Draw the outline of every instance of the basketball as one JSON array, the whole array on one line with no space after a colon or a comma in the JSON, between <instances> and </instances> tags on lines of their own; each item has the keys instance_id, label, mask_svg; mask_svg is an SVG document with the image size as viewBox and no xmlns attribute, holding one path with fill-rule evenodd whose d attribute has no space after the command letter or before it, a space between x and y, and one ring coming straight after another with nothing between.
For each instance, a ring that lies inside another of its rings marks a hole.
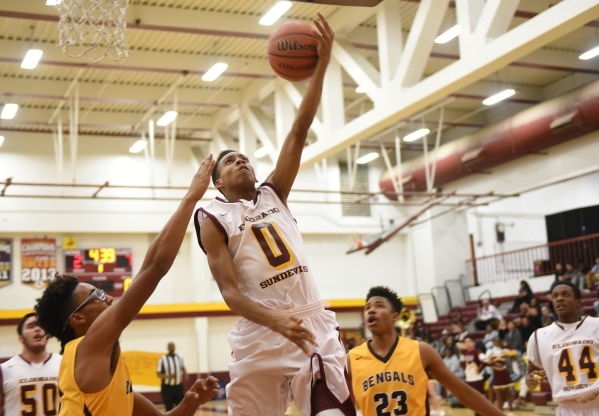
<instances>
[{"instance_id":1,"label":"basketball","mask_svg":"<svg viewBox=\"0 0 599 416\"><path fill-rule=\"evenodd\" d=\"M268 60L275 73L284 79L291 81L301 81L307 79L313 74L318 60L317 48L319 40L313 33L313 26L305 22L299 21L291 21L283 24L273 32L268 41Z\"/></svg>"}]
</instances>

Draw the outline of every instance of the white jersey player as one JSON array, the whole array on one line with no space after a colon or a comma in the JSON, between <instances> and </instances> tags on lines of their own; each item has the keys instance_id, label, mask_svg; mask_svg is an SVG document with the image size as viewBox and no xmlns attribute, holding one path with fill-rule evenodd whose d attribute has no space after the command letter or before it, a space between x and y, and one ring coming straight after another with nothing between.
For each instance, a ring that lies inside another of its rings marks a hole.
<instances>
[{"instance_id":1,"label":"white jersey player","mask_svg":"<svg viewBox=\"0 0 599 416\"><path fill-rule=\"evenodd\" d=\"M551 387L553 400L559 403L556 415L599 415L599 340L599 318L589 317L579 318L581 293L578 287L568 282L561 282L552 290L552 301L559 319L549 326L536 330L530 338L528 344L528 353L529 367L526 381L529 388L535 389L543 378L547 379Z\"/></svg>"},{"instance_id":2,"label":"white jersey player","mask_svg":"<svg viewBox=\"0 0 599 416\"><path fill-rule=\"evenodd\" d=\"M213 171L213 182L226 199L217 198L195 215L196 227L200 244L207 254L211 271L228 306L243 318L235 326L228 337L232 350L232 361L229 366L231 381L226 388L230 415L237 416L280 416L286 412L289 387L293 391L295 403L304 415L355 415L345 368L345 351L339 340L334 313L325 310L315 285L311 267L307 261L300 233L287 206L287 199L296 176L308 131L319 105L324 77L330 56L334 34L321 13L315 21L314 35L319 39L318 53L319 60L290 132L283 145L274 171L267 178L264 184L256 189L256 177L247 157L235 151L221 151Z\"/></svg>"},{"instance_id":3,"label":"white jersey player","mask_svg":"<svg viewBox=\"0 0 599 416\"><path fill-rule=\"evenodd\" d=\"M17 328L19 340L23 345L22 353L13 357L0 365L1 392L0 397L0 414L8 415L57 415L59 408L58 375L62 356L50 353L45 350L47 338L43 331L37 324L35 314L30 312L21 320Z\"/></svg>"}]
</instances>

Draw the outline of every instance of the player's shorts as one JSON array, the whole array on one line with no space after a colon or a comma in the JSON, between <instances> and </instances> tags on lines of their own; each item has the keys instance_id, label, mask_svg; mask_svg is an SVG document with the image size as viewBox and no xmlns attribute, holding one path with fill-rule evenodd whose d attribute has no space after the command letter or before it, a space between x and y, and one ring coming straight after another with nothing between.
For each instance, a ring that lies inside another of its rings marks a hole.
<instances>
[{"instance_id":1,"label":"player's shorts","mask_svg":"<svg viewBox=\"0 0 599 416\"><path fill-rule=\"evenodd\" d=\"M599 396L593 400L589 401L585 403L581 403L570 401L566 401L560 402L558 407L556 411L556 416L599 416Z\"/></svg>"},{"instance_id":2,"label":"player's shorts","mask_svg":"<svg viewBox=\"0 0 599 416\"><path fill-rule=\"evenodd\" d=\"M229 334L228 338L232 351L232 360L229 365L231 380L226 389L230 416L282 416L287 409L289 397L289 387L292 391L295 403L302 414L307 416L312 415L313 400L312 387L321 367L320 377L325 386L327 397L341 409L346 409L346 415L356 415L350 395L349 382L345 368L346 353L340 340L334 313L325 310L321 302L312 304L279 313L303 317L303 325L315 335L319 346L315 348L312 358L308 357L298 346L280 334L246 319L239 320Z\"/></svg>"}]
</instances>

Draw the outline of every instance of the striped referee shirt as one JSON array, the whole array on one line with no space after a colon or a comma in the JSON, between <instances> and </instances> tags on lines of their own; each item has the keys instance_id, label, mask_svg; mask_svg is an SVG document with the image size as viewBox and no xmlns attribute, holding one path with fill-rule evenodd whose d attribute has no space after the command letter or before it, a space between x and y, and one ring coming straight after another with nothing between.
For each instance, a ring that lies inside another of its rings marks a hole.
<instances>
[{"instance_id":1,"label":"striped referee shirt","mask_svg":"<svg viewBox=\"0 0 599 416\"><path fill-rule=\"evenodd\" d=\"M162 379L162 385L177 385L182 384L182 374L183 376L182 368L184 368L183 360L181 356L177 354L171 355L166 354L161 357L158 362L157 372L163 374L167 376L175 376L172 378Z\"/></svg>"}]
</instances>

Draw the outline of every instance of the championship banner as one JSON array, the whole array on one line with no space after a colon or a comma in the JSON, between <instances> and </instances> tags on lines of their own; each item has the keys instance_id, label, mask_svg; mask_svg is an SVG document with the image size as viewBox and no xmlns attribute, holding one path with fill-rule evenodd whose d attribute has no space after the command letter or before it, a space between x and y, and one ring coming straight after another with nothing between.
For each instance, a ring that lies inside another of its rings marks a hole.
<instances>
[{"instance_id":1,"label":"championship banner","mask_svg":"<svg viewBox=\"0 0 599 416\"><path fill-rule=\"evenodd\" d=\"M13 275L12 266L12 244L13 240L6 238L0 238L0 288L12 282Z\"/></svg>"},{"instance_id":2,"label":"championship banner","mask_svg":"<svg viewBox=\"0 0 599 416\"><path fill-rule=\"evenodd\" d=\"M48 238L35 238L31 239L21 239L21 279L22 283L32 285L40 289L45 287L46 283L52 280L56 272L56 240Z\"/></svg>"},{"instance_id":3,"label":"championship banner","mask_svg":"<svg viewBox=\"0 0 599 416\"><path fill-rule=\"evenodd\" d=\"M161 386L161 380L156 373L158 362L163 353L148 352L140 351L126 351L121 353L127 365L133 386L145 385L143 386Z\"/></svg>"}]
</instances>

